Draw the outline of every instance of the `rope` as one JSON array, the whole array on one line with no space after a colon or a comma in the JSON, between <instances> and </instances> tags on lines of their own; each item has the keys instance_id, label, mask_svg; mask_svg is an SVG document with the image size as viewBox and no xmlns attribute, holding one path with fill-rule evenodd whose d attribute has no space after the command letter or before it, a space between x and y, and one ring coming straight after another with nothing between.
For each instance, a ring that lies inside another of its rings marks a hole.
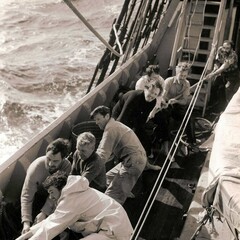
<instances>
[{"instance_id":1,"label":"rope","mask_svg":"<svg viewBox=\"0 0 240 240\"><path fill-rule=\"evenodd\" d=\"M129 57L130 53L132 50L134 43L135 42L138 35L139 34L140 26L143 20L143 16L144 12L147 2L147 0L144 0L140 2L139 8L135 17L135 19L132 25L131 34L130 36L129 34L129 40L126 47L125 55L122 61L122 64L126 62Z\"/></svg>"},{"instance_id":2,"label":"rope","mask_svg":"<svg viewBox=\"0 0 240 240\"><path fill-rule=\"evenodd\" d=\"M199 234L203 226L206 225L207 222L211 223L212 228L211 231L212 234L216 233L216 231L214 223L214 217L213 219L214 214L216 211L216 209L215 208L211 206L211 207L205 209L205 214L203 215L201 220L199 221L200 225L199 225L190 239L191 240L195 240L196 238ZM221 220L221 219L219 215L218 220L222 221Z\"/></svg>"},{"instance_id":3,"label":"rope","mask_svg":"<svg viewBox=\"0 0 240 240\"><path fill-rule=\"evenodd\" d=\"M123 52L121 44L118 37L116 28L116 24L113 24L113 28L116 40L116 42L119 48L120 54L120 56L123 55Z\"/></svg>"},{"instance_id":4,"label":"rope","mask_svg":"<svg viewBox=\"0 0 240 240\"><path fill-rule=\"evenodd\" d=\"M115 55L119 57L121 57L122 54L120 52L120 54L111 47L113 46L110 46L98 32L93 28L83 16L75 7L69 0L64 0L64 1L68 6L76 15L87 27L105 46Z\"/></svg>"},{"instance_id":5,"label":"rope","mask_svg":"<svg viewBox=\"0 0 240 240\"><path fill-rule=\"evenodd\" d=\"M193 10L189 21L190 23L188 27L187 33L187 37L188 47L189 49L189 42L190 44L189 38L192 25L192 20L196 11L197 6L198 2L198 1L199 0L195 1L194 9ZM198 36L198 40L197 45L195 49L194 55L192 60L192 64L191 64L192 66L194 62L197 54L197 50L199 47L201 36L201 31ZM204 20L204 16L206 5L206 0L204 1L204 5L202 17L202 25L203 27ZM190 61L190 53L188 56L188 57ZM192 0L191 3L192 5Z\"/></svg>"},{"instance_id":6,"label":"rope","mask_svg":"<svg viewBox=\"0 0 240 240\"><path fill-rule=\"evenodd\" d=\"M137 239L144 224L150 211L153 204L161 187L163 182L170 167L173 159L175 155L180 143L187 125L190 118L195 105L199 94L203 83L204 81L204 77L206 73L208 64L209 64L209 58L200 78L200 80L195 84L196 86L194 93L181 124L175 137L172 144L167 156L162 167L155 183L147 201L135 227L131 240L135 240Z\"/></svg>"},{"instance_id":7,"label":"rope","mask_svg":"<svg viewBox=\"0 0 240 240\"><path fill-rule=\"evenodd\" d=\"M207 66L209 62L209 58L208 60L195 90L192 98L180 126L178 131L176 135L166 158L158 176L153 187L148 199L141 214L137 223L134 230L131 240L137 240L137 239L144 224L150 211L153 204L162 185L168 171L171 165L173 159L176 153L187 125L193 110L199 94L203 83L204 82L204 78L203 77L206 73Z\"/></svg>"}]
</instances>

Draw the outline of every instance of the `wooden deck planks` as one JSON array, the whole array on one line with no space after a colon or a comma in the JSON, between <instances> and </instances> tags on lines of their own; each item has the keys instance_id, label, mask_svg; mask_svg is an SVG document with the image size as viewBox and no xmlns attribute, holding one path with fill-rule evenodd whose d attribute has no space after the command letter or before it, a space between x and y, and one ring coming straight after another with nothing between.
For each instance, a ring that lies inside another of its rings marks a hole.
<instances>
[{"instance_id":1,"label":"wooden deck planks","mask_svg":"<svg viewBox=\"0 0 240 240\"><path fill-rule=\"evenodd\" d=\"M194 192L188 187L188 183L197 184L204 161L205 163L206 153L199 153L190 155L189 157L184 158L176 157L176 162L172 163L165 180L150 211L147 219L139 236L146 240L160 240L175 239L180 236L185 220L184 215L188 210L194 195ZM152 171L145 171L140 178L133 191L136 196L136 199L128 199L124 205L125 208L134 227L135 226L147 200L149 194L157 178L158 172ZM160 153L155 163L155 164L162 165L165 158Z\"/></svg>"}]
</instances>

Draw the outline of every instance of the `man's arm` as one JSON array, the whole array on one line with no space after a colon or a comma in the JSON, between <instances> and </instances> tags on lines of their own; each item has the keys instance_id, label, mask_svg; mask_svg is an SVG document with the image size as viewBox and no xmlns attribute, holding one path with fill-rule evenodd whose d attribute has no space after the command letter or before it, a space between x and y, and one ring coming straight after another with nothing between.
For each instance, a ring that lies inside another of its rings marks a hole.
<instances>
[{"instance_id":1,"label":"man's arm","mask_svg":"<svg viewBox=\"0 0 240 240\"><path fill-rule=\"evenodd\" d=\"M112 110L112 117L116 120L119 116L122 110L124 103L123 96L125 95L121 96L117 103L115 105Z\"/></svg>"},{"instance_id":2,"label":"man's arm","mask_svg":"<svg viewBox=\"0 0 240 240\"><path fill-rule=\"evenodd\" d=\"M228 69L230 65L230 62L225 62L218 68L213 68L215 69L204 78L207 80L209 80L214 78L221 74L224 70Z\"/></svg>"},{"instance_id":3,"label":"man's arm","mask_svg":"<svg viewBox=\"0 0 240 240\"><path fill-rule=\"evenodd\" d=\"M188 99L190 95L190 84L187 80L185 88L183 91L183 93L178 96L176 96L176 103L180 104L181 105L186 105L188 101Z\"/></svg>"},{"instance_id":4,"label":"man's arm","mask_svg":"<svg viewBox=\"0 0 240 240\"><path fill-rule=\"evenodd\" d=\"M115 140L112 133L108 131L105 130L104 132L98 148L97 151L97 153L101 158L104 162L105 163L110 160L110 157L113 152L113 148L115 143Z\"/></svg>"},{"instance_id":5,"label":"man's arm","mask_svg":"<svg viewBox=\"0 0 240 240\"><path fill-rule=\"evenodd\" d=\"M70 175L77 175L80 173L77 173L76 169L77 155L76 150L75 153L73 155L73 161L71 167Z\"/></svg>"},{"instance_id":6,"label":"man's arm","mask_svg":"<svg viewBox=\"0 0 240 240\"><path fill-rule=\"evenodd\" d=\"M135 107L137 106L136 103L136 95L135 89L124 94L122 97L114 107L112 111L112 117L116 120L121 122L131 128L133 128L134 116Z\"/></svg>"},{"instance_id":7,"label":"man's arm","mask_svg":"<svg viewBox=\"0 0 240 240\"><path fill-rule=\"evenodd\" d=\"M167 102L169 100L168 97L169 90L171 87L173 79L173 77L170 77L166 79L165 82L164 92L162 97L165 102Z\"/></svg>"},{"instance_id":8,"label":"man's arm","mask_svg":"<svg viewBox=\"0 0 240 240\"><path fill-rule=\"evenodd\" d=\"M35 180L35 173L36 175L35 169L35 165L30 165L27 171L27 173L22 190L21 197L21 206L22 222L24 223L24 227L30 226L30 224L32 221L32 205L34 198L34 196L37 191L37 184Z\"/></svg>"},{"instance_id":9,"label":"man's arm","mask_svg":"<svg viewBox=\"0 0 240 240\"><path fill-rule=\"evenodd\" d=\"M47 216L51 214L54 210L55 207L54 204L53 200L49 199L49 197L48 197L44 205L41 210L42 213ZM63 163L60 169L58 169L65 172L69 175L71 171L71 164L69 160L65 159L63 159Z\"/></svg>"},{"instance_id":10,"label":"man's arm","mask_svg":"<svg viewBox=\"0 0 240 240\"><path fill-rule=\"evenodd\" d=\"M33 235L30 239L31 240L35 240L44 239L48 238L46 239L52 239L62 232L69 226L73 224L78 220L79 212L76 215L76 211L74 211L73 200L71 199L65 198L61 200L56 209L50 216L38 224L34 225L31 229L30 232L31 231Z\"/></svg>"},{"instance_id":11,"label":"man's arm","mask_svg":"<svg viewBox=\"0 0 240 240\"><path fill-rule=\"evenodd\" d=\"M105 167L102 159L100 157L99 159L95 159L97 160L89 163L88 163L87 167L83 170L81 176L83 176L87 178L89 182L89 184L99 175L103 168L104 167ZM96 156L98 156L97 154ZM102 161L102 165L101 163Z\"/></svg>"}]
</instances>

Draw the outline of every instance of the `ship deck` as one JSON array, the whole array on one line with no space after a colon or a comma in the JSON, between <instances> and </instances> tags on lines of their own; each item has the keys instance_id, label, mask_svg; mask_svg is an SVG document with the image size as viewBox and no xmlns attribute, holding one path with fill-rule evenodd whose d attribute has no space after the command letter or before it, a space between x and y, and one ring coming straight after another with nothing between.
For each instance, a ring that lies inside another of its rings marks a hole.
<instances>
[{"instance_id":1,"label":"ship deck","mask_svg":"<svg viewBox=\"0 0 240 240\"><path fill-rule=\"evenodd\" d=\"M198 153L196 154L192 154L184 158L180 157L176 157L176 161L172 163L165 180L150 211L147 219L141 232L140 237L147 240L156 240L175 239L179 237L183 228L186 214L193 199L195 191L195 189L189 187L189 184L196 185L198 184L198 180L203 166L208 159L208 153ZM135 199L128 199L124 205L125 208L134 227L135 226L156 179L157 179L158 172L150 170L144 172L141 178L138 182L133 191L135 195ZM155 163L161 166L163 162L164 156L159 155Z\"/></svg>"},{"instance_id":2,"label":"ship deck","mask_svg":"<svg viewBox=\"0 0 240 240\"><path fill-rule=\"evenodd\" d=\"M180 238L189 209L196 194L194 190L201 191L201 189L197 188L201 174L203 168L209 160L209 152L203 151L196 152L192 152L187 156L184 157L175 155L175 161L171 165L161 187L153 204L147 218L139 235L139 239L150 240L165 240L169 239L171 240ZM151 191L158 176L159 172L151 170L144 171L141 177L135 186L133 192L136 198L132 199L128 198L124 205L127 212L132 223L133 227L135 227ZM152 163L162 166L166 157L160 152L160 146L156 145L154 149L156 157ZM201 142L203 143L207 141L207 138L203 138ZM193 232L196 230L192 227Z\"/></svg>"}]
</instances>

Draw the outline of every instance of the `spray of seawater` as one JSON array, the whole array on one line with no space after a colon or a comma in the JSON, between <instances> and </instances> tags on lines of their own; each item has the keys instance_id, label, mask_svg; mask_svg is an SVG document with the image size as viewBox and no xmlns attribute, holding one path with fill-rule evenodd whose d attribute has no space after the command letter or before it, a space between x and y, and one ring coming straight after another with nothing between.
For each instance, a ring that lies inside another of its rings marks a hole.
<instances>
[{"instance_id":1,"label":"spray of seawater","mask_svg":"<svg viewBox=\"0 0 240 240\"><path fill-rule=\"evenodd\" d=\"M1 131L0 136L0 163L4 161L33 137L63 113L84 95L97 63L104 52L105 48L79 20L64 3L63 1L48 0L1 0L0 5L1 9L0 14L0 25L1 29L0 42L0 124ZM107 40L108 39L113 20L117 16L121 9L122 0L115 1L105 0L75 0L74 4L103 37Z\"/></svg>"}]
</instances>

